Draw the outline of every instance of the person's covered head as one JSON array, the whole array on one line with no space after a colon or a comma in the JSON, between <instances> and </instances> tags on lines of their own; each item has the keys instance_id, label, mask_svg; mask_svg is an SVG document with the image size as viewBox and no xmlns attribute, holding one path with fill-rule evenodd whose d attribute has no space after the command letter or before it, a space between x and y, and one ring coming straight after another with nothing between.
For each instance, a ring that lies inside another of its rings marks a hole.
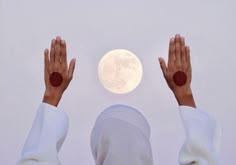
<instances>
[{"instance_id":1,"label":"person's covered head","mask_svg":"<svg viewBox=\"0 0 236 165\"><path fill-rule=\"evenodd\" d=\"M149 141L150 137L150 127L147 121L143 115L137 110L131 107L124 105L113 105L104 110L98 117L95 123L91 136L91 147L94 158L97 165L121 165L119 164L151 165L153 161L152 156L151 146Z\"/></svg>"}]
</instances>

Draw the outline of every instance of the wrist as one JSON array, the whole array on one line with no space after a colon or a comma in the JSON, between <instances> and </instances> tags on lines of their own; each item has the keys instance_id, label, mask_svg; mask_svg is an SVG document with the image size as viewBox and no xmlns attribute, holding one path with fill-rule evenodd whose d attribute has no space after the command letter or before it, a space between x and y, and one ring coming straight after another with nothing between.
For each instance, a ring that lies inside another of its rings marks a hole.
<instances>
[{"instance_id":1,"label":"wrist","mask_svg":"<svg viewBox=\"0 0 236 165\"><path fill-rule=\"evenodd\" d=\"M62 96L62 94L58 93L51 93L47 91L45 91L43 99L43 102L54 106L57 107L59 103Z\"/></svg>"},{"instance_id":2,"label":"wrist","mask_svg":"<svg viewBox=\"0 0 236 165\"><path fill-rule=\"evenodd\" d=\"M175 93L175 96L177 101L180 107L181 106L189 106L195 108L196 108L196 105L194 99L193 94L190 88L189 89L184 91L184 92Z\"/></svg>"}]
</instances>

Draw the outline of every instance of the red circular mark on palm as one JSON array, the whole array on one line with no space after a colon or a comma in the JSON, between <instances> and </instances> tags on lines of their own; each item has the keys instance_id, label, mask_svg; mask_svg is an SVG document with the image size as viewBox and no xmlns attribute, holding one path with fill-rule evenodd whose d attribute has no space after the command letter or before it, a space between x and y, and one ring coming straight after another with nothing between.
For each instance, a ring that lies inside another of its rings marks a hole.
<instances>
[{"instance_id":1,"label":"red circular mark on palm","mask_svg":"<svg viewBox=\"0 0 236 165\"><path fill-rule=\"evenodd\" d=\"M187 81L187 74L186 76L185 72L181 71L178 71L174 73L173 78L174 82L177 86L181 86L185 85L185 84Z\"/></svg>"},{"instance_id":2,"label":"red circular mark on palm","mask_svg":"<svg viewBox=\"0 0 236 165\"><path fill-rule=\"evenodd\" d=\"M53 72L50 76L50 82L52 86L57 87L61 85L63 81L63 78L61 74L57 72Z\"/></svg>"}]
</instances>

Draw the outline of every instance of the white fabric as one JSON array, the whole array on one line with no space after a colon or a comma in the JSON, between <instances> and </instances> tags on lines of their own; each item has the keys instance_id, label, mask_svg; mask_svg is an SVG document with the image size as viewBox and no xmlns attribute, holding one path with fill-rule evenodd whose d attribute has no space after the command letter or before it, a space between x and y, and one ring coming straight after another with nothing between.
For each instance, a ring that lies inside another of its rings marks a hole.
<instances>
[{"instance_id":1,"label":"white fabric","mask_svg":"<svg viewBox=\"0 0 236 165\"><path fill-rule=\"evenodd\" d=\"M22 152L21 160L16 164L23 165L59 165L61 164L58 157L58 153L62 145L67 134L68 128L68 118L65 112L59 110L55 107L48 104L42 103L39 107L32 127L28 136Z\"/></svg>"},{"instance_id":2,"label":"white fabric","mask_svg":"<svg viewBox=\"0 0 236 165\"><path fill-rule=\"evenodd\" d=\"M91 134L91 147L95 162L96 165L153 165L152 152L150 142L150 128L148 122L142 114L136 110L130 107L122 105L116 105L108 108L100 114L96 121ZM68 119L66 114L55 107L42 103L39 108L34 122L22 152L22 156L17 165L61 165L57 155L66 136L68 128ZM220 128L214 119L204 112L187 106L180 106L180 113L186 132L186 139L184 144L181 149L179 156L179 165L218 165L218 157L220 146Z\"/></svg>"},{"instance_id":3,"label":"white fabric","mask_svg":"<svg viewBox=\"0 0 236 165\"><path fill-rule=\"evenodd\" d=\"M144 117L136 110L130 107L121 105L116 105L118 106L113 106L103 111L97 119L93 130L91 136L91 147L94 158L97 165L153 165L152 152L149 137L150 139L150 129L148 123Z\"/></svg>"},{"instance_id":4,"label":"white fabric","mask_svg":"<svg viewBox=\"0 0 236 165\"><path fill-rule=\"evenodd\" d=\"M196 164L197 165L219 165L219 156L220 148L221 140L220 142L221 136L221 129L219 125L214 118L213 118L206 113L202 111L190 107L184 106L180 106L180 112L184 127L185 127L186 137L185 143L183 145L179 154L179 163L182 165Z\"/></svg>"}]
</instances>

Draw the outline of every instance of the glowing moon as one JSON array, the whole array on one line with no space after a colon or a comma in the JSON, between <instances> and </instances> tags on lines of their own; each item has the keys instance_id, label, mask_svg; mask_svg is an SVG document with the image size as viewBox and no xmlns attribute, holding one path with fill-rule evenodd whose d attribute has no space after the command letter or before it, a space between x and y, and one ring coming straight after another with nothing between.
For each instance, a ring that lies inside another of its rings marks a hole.
<instances>
[{"instance_id":1,"label":"glowing moon","mask_svg":"<svg viewBox=\"0 0 236 165\"><path fill-rule=\"evenodd\" d=\"M135 89L141 81L143 72L141 63L137 56L136 56L131 52L127 50L123 49L116 49L109 52L103 56L99 63L98 68L98 73L99 79L102 85L108 90L113 93L119 94L123 94L128 93Z\"/></svg>"}]
</instances>

